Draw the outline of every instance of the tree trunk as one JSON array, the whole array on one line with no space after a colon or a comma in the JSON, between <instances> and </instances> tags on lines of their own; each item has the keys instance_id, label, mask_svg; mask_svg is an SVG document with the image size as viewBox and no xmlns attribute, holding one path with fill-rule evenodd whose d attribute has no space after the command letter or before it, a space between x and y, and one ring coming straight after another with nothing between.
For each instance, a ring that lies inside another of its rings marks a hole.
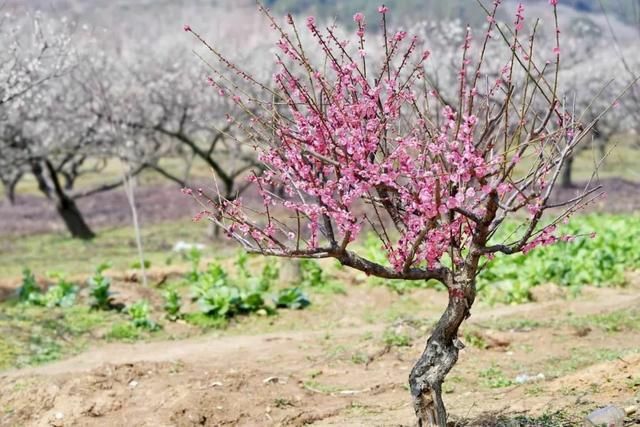
<instances>
[{"instance_id":1,"label":"tree trunk","mask_svg":"<svg viewBox=\"0 0 640 427\"><path fill-rule=\"evenodd\" d=\"M61 197L57 197L56 206L57 211L63 220L68 231L69 231L73 238L77 238L85 240L89 240L95 237L95 233L93 232L85 221L74 200L63 194Z\"/></svg>"},{"instance_id":2,"label":"tree trunk","mask_svg":"<svg viewBox=\"0 0 640 427\"><path fill-rule=\"evenodd\" d=\"M40 163L36 161L32 162L32 171L38 183L40 190L49 198L54 197L56 204L56 210L61 217L72 237L87 240L94 238L95 234L90 228L84 219L74 200L66 194L61 184L54 167L47 159L44 162L50 183L48 182L43 169Z\"/></svg>"},{"instance_id":3,"label":"tree trunk","mask_svg":"<svg viewBox=\"0 0 640 427\"><path fill-rule=\"evenodd\" d=\"M15 176L11 178L7 178L6 180L3 180L3 185L5 190L5 194L7 199L11 205L15 205L16 199L16 187L18 183L22 177L21 173L20 175Z\"/></svg>"},{"instance_id":4,"label":"tree trunk","mask_svg":"<svg viewBox=\"0 0 640 427\"><path fill-rule=\"evenodd\" d=\"M573 156L569 156L566 160L561 176L561 187L566 189L567 188L573 188L572 174L573 160Z\"/></svg>"},{"instance_id":5,"label":"tree trunk","mask_svg":"<svg viewBox=\"0 0 640 427\"><path fill-rule=\"evenodd\" d=\"M435 426L446 427L447 415L442 396L442 384L446 376L457 361L459 352L464 346L458 338L458 330L462 322L469 317L469 311L475 299L475 274L462 271L454 274L447 284L449 289L449 300L448 305L427 342L425 350L414 366L409 377L409 383L419 427Z\"/></svg>"}]
</instances>

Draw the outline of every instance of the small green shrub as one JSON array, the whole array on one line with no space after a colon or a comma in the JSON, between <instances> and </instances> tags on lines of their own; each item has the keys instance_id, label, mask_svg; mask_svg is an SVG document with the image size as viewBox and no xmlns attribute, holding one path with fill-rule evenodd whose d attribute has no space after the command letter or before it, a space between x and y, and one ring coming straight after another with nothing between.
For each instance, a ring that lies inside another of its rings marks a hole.
<instances>
[{"instance_id":1,"label":"small green shrub","mask_svg":"<svg viewBox=\"0 0 640 427\"><path fill-rule=\"evenodd\" d=\"M92 308L104 310L108 310L112 308L112 294L110 290L111 279L105 276L104 277L104 272L112 266L108 263L101 263L96 269L94 275L89 278L88 281L90 301Z\"/></svg>"},{"instance_id":2,"label":"small green shrub","mask_svg":"<svg viewBox=\"0 0 640 427\"><path fill-rule=\"evenodd\" d=\"M309 259L301 259L300 262L301 282L301 286L306 287L317 288L321 288L326 287L327 283L327 279L324 272L320 266L316 261Z\"/></svg>"},{"instance_id":3,"label":"small green shrub","mask_svg":"<svg viewBox=\"0 0 640 427\"><path fill-rule=\"evenodd\" d=\"M142 264L140 261L135 261L130 264L130 268L135 269L141 269L141 268L143 265L145 269L149 269L151 266L151 262L148 260L144 260Z\"/></svg>"},{"instance_id":4,"label":"small green shrub","mask_svg":"<svg viewBox=\"0 0 640 427\"><path fill-rule=\"evenodd\" d=\"M107 339L127 341L133 341L138 339L142 336L139 328L138 328L130 322L119 322L112 325L111 329L106 336Z\"/></svg>"},{"instance_id":5,"label":"small green shrub","mask_svg":"<svg viewBox=\"0 0 640 427\"><path fill-rule=\"evenodd\" d=\"M70 307L75 303L78 292L78 287L73 283L68 281L62 273L58 272L49 273L49 277L57 280L56 284L50 287L41 299L41 305L48 307Z\"/></svg>"},{"instance_id":6,"label":"small green shrub","mask_svg":"<svg viewBox=\"0 0 640 427\"><path fill-rule=\"evenodd\" d=\"M297 287L292 288L287 288L280 290L276 296L273 299L276 308L301 309L305 308L311 304L309 300L305 294Z\"/></svg>"},{"instance_id":7,"label":"small green shrub","mask_svg":"<svg viewBox=\"0 0 640 427\"><path fill-rule=\"evenodd\" d=\"M19 289L18 293L18 297L20 302L28 303L39 297L40 292L41 292L38 286L34 275L29 268L24 267L23 272L23 276L22 283Z\"/></svg>"},{"instance_id":8,"label":"small green shrub","mask_svg":"<svg viewBox=\"0 0 640 427\"><path fill-rule=\"evenodd\" d=\"M182 306L180 294L178 293L176 289L171 288L164 291L163 295L165 300L164 307L167 319L174 321L180 319L182 316L181 310Z\"/></svg>"},{"instance_id":9,"label":"small green shrub","mask_svg":"<svg viewBox=\"0 0 640 427\"><path fill-rule=\"evenodd\" d=\"M407 335L390 330L387 330L383 335L383 341L385 345L392 347L406 347L411 345L411 338Z\"/></svg>"},{"instance_id":10,"label":"small green shrub","mask_svg":"<svg viewBox=\"0 0 640 427\"><path fill-rule=\"evenodd\" d=\"M127 312L130 317L132 323L135 327L143 329L150 331L154 331L159 329L159 325L154 321L150 317L150 308L148 302L144 300L141 300L134 303L128 307Z\"/></svg>"}]
</instances>

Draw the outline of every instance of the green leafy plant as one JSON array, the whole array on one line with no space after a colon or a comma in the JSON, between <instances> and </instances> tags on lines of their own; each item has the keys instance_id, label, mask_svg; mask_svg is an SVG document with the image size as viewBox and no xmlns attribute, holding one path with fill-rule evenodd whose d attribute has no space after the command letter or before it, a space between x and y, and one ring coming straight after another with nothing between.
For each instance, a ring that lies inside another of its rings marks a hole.
<instances>
[{"instance_id":1,"label":"green leafy plant","mask_svg":"<svg viewBox=\"0 0 640 427\"><path fill-rule=\"evenodd\" d=\"M130 317L132 323L135 327L152 331L159 329L159 325L151 319L150 314L150 308L149 303L145 300L141 300L134 303L128 307L127 312Z\"/></svg>"},{"instance_id":2,"label":"green leafy plant","mask_svg":"<svg viewBox=\"0 0 640 427\"><path fill-rule=\"evenodd\" d=\"M107 310L112 308L112 294L110 290L111 279L105 276L103 273L111 267L110 263L101 263L96 269L94 274L88 279L89 293L92 308L98 309Z\"/></svg>"},{"instance_id":3,"label":"green leafy plant","mask_svg":"<svg viewBox=\"0 0 640 427\"><path fill-rule=\"evenodd\" d=\"M133 269L141 269L141 268L143 265L145 269L147 269L151 267L151 261L147 260L144 260L142 264L140 261L135 261L130 264L130 267Z\"/></svg>"},{"instance_id":4,"label":"green leafy plant","mask_svg":"<svg viewBox=\"0 0 640 427\"><path fill-rule=\"evenodd\" d=\"M48 288L47 292L40 298L40 304L49 307L68 307L72 306L77 298L78 288L75 284L67 280L63 273L59 272L50 272L49 277L57 280L56 284Z\"/></svg>"},{"instance_id":5,"label":"green leafy plant","mask_svg":"<svg viewBox=\"0 0 640 427\"><path fill-rule=\"evenodd\" d=\"M513 381L506 377L502 370L495 366L492 366L488 368L479 372L479 377L481 378L484 385L489 388L498 388L507 387L513 385Z\"/></svg>"},{"instance_id":6,"label":"green leafy plant","mask_svg":"<svg viewBox=\"0 0 640 427\"><path fill-rule=\"evenodd\" d=\"M195 247L192 247L189 251L185 253L185 258L189 261L191 265L191 269L187 276L187 281L197 281L199 276L199 267L202 257L202 251Z\"/></svg>"},{"instance_id":7,"label":"green leafy plant","mask_svg":"<svg viewBox=\"0 0 640 427\"><path fill-rule=\"evenodd\" d=\"M300 259L301 285L305 287L320 288L327 286L327 280L325 276L324 272L320 266L316 261L308 259Z\"/></svg>"},{"instance_id":8,"label":"green leafy plant","mask_svg":"<svg viewBox=\"0 0 640 427\"><path fill-rule=\"evenodd\" d=\"M274 303L277 308L302 309L310 305L311 303L307 296L297 287L289 288L281 289L278 293L273 299Z\"/></svg>"},{"instance_id":9,"label":"green leafy plant","mask_svg":"<svg viewBox=\"0 0 640 427\"><path fill-rule=\"evenodd\" d=\"M268 260L265 264L261 273L258 288L262 291L268 291L279 277L280 276L280 272L277 264L271 260Z\"/></svg>"},{"instance_id":10,"label":"green leafy plant","mask_svg":"<svg viewBox=\"0 0 640 427\"><path fill-rule=\"evenodd\" d=\"M234 263L238 270L240 276L246 278L250 277L251 275L247 267L247 264L249 257L246 251L240 249L237 253L236 258Z\"/></svg>"},{"instance_id":11,"label":"green leafy plant","mask_svg":"<svg viewBox=\"0 0 640 427\"><path fill-rule=\"evenodd\" d=\"M164 307L167 319L174 321L182 318L181 308L182 306L181 299L180 295L176 289L171 288L166 290L165 290L163 295L165 300Z\"/></svg>"},{"instance_id":12,"label":"green leafy plant","mask_svg":"<svg viewBox=\"0 0 640 427\"><path fill-rule=\"evenodd\" d=\"M23 276L22 283L19 289L18 294L19 301L22 302L28 303L39 297L39 295L41 292L38 286L34 275L29 268L24 267L23 272Z\"/></svg>"},{"instance_id":13,"label":"green leafy plant","mask_svg":"<svg viewBox=\"0 0 640 427\"><path fill-rule=\"evenodd\" d=\"M393 347L405 347L411 345L411 338L407 335L393 331L394 330L387 330L383 335L383 341L386 346Z\"/></svg>"},{"instance_id":14,"label":"green leafy plant","mask_svg":"<svg viewBox=\"0 0 640 427\"><path fill-rule=\"evenodd\" d=\"M622 285L625 281L624 271L640 268L640 246L636 243L640 238L640 216L591 214L573 217L570 222L559 228L559 235L578 235L575 241L537 248L526 254L519 254L507 257L498 255L485 266L478 278L478 289L481 297L488 302L522 303L529 300L531 287L546 283L553 283L567 288L573 293L578 292L583 285ZM496 243L518 234L518 223L507 223L499 235L494 238ZM584 235L584 230L594 231L594 236Z\"/></svg>"}]
</instances>

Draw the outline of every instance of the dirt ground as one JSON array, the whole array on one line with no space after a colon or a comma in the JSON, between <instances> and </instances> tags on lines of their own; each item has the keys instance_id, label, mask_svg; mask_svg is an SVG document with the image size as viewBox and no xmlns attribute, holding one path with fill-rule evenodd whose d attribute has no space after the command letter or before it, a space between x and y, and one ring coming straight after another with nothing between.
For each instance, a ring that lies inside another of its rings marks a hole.
<instances>
[{"instance_id":1,"label":"dirt ground","mask_svg":"<svg viewBox=\"0 0 640 427\"><path fill-rule=\"evenodd\" d=\"M127 344L110 344L90 349L72 358L41 366L0 373L0 425L5 426L378 426L413 426L413 416L406 384L410 366L422 350L427 332L445 303L446 295L432 290L417 290L408 297L397 296L382 287L350 286L346 295L333 295L316 311L289 311L271 320L236 325L227 331L184 340ZM445 384L445 399L455 425L577 425L585 413L604 404L630 405L640 401L640 326L619 319L636 312L640 303L640 287L620 289L586 289L577 300L554 299L516 306L476 307L461 336L467 345ZM546 424L523 421L509 424L498 417L538 416L559 414L557 420ZM513 380L521 373L537 379L521 384ZM407 337L406 342L383 337Z\"/></svg>"}]
</instances>

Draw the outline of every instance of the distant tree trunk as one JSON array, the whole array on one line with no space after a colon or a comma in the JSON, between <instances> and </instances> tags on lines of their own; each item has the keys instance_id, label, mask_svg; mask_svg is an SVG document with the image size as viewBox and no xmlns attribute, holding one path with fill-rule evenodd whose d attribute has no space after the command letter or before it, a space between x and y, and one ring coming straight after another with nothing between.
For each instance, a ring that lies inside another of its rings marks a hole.
<instances>
[{"instance_id":1,"label":"distant tree trunk","mask_svg":"<svg viewBox=\"0 0 640 427\"><path fill-rule=\"evenodd\" d=\"M567 188L572 188L573 186L572 174L573 160L573 156L569 156L566 160L561 176L561 187L566 189Z\"/></svg>"},{"instance_id":2,"label":"distant tree trunk","mask_svg":"<svg viewBox=\"0 0 640 427\"><path fill-rule=\"evenodd\" d=\"M38 183L39 188L49 199L54 198L56 205L56 209L72 237L85 240L89 240L95 237L95 233L91 230L77 206L74 200L65 193L54 167L47 159L44 163L51 182L47 182L43 169L39 162L32 162L32 171Z\"/></svg>"},{"instance_id":3,"label":"distant tree trunk","mask_svg":"<svg viewBox=\"0 0 640 427\"><path fill-rule=\"evenodd\" d=\"M3 184L5 191L5 195L7 199L11 205L15 205L15 195L16 187L18 183L23 176L19 174L13 177L3 180Z\"/></svg>"},{"instance_id":4,"label":"distant tree trunk","mask_svg":"<svg viewBox=\"0 0 640 427\"><path fill-rule=\"evenodd\" d=\"M73 238L77 238L85 240L89 240L95 238L95 233L93 232L85 221L74 200L63 194L62 193L56 202L56 208L59 214L62 218L65 224L67 229L71 234Z\"/></svg>"}]
</instances>

